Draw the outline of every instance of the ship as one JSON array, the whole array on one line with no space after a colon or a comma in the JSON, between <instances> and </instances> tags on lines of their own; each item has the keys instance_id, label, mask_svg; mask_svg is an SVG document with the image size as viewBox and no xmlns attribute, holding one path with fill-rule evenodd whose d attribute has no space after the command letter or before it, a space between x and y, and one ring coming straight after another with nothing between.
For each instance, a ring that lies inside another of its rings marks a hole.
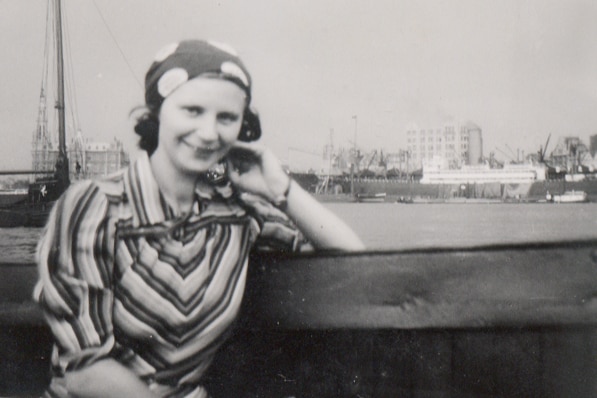
<instances>
[{"instance_id":1,"label":"ship","mask_svg":"<svg viewBox=\"0 0 597 398\"><path fill-rule=\"evenodd\" d=\"M54 203L74 180L93 178L109 174L127 165L129 161L129 157L120 141L116 140L110 144L85 141L80 130L72 134L70 145L67 146L66 115L68 109L65 97L65 58L70 59L64 52L64 39L62 24L62 10L60 1L56 1L48 9L48 25L46 29L46 45L44 71L51 70L48 65L53 58L55 62L55 87L49 87L46 75L42 80L36 128L33 133L32 156L32 170L22 170L0 171L0 175L13 175L32 176L33 181L29 183L27 188L3 189L0 193L0 228L13 227L40 227L44 225ZM46 110L46 99L50 90L54 90L57 128L57 140L53 139L48 129L48 116ZM50 54L53 48L56 54Z\"/></svg>"},{"instance_id":2,"label":"ship","mask_svg":"<svg viewBox=\"0 0 597 398\"><path fill-rule=\"evenodd\" d=\"M23 201L27 197L28 193L28 189L18 188L12 189L0 189L0 208L16 204Z\"/></svg>"}]
</instances>

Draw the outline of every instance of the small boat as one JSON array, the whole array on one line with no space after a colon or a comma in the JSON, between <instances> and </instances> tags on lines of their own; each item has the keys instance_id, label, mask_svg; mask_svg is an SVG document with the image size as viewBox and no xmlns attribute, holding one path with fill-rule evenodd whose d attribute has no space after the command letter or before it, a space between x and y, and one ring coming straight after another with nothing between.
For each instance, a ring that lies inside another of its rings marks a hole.
<instances>
[{"instance_id":1,"label":"small boat","mask_svg":"<svg viewBox=\"0 0 597 398\"><path fill-rule=\"evenodd\" d=\"M386 197L386 192L381 192L383 193L359 193L355 194L355 201L358 202L384 202Z\"/></svg>"},{"instance_id":2,"label":"small boat","mask_svg":"<svg viewBox=\"0 0 597 398\"><path fill-rule=\"evenodd\" d=\"M398 203L408 203L406 204L414 203L414 201L412 197L409 197L401 196L395 201Z\"/></svg>"},{"instance_id":3,"label":"small boat","mask_svg":"<svg viewBox=\"0 0 597 398\"><path fill-rule=\"evenodd\" d=\"M583 191L578 191L573 190L569 191L566 191L562 194L558 194L552 195L551 200L555 203L579 203L588 202L587 193ZM548 201L550 195L548 193Z\"/></svg>"}]
</instances>

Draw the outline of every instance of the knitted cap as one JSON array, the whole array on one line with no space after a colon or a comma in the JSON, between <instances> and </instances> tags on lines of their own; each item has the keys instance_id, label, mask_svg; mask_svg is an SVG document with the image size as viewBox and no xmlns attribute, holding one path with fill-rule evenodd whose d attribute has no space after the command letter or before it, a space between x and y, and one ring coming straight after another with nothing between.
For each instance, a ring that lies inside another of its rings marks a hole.
<instances>
[{"instance_id":1,"label":"knitted cap","mask_svg":"<svg viewBox=\"0 0 597 398\"><path fill-rule=\"evenodd\" d=\"M226 45L209 41L197 40L186 40L178 43L174 43L164 47L157 54L145 77L145 101L148 106L159 107L162 101L178 87L189 80L201 75L220 77L235 83L247 94L247 105L250 101L251 95L251 77L246 68L234 50Z\"/></svg>"}]
</instances>

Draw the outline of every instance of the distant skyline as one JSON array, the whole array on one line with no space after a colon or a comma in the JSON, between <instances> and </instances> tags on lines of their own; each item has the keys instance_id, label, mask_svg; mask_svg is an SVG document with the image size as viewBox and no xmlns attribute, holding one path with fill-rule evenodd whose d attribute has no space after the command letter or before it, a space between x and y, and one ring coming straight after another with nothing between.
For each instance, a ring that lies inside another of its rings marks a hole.
<instances>
[{"instance_id":1,"label":"distant skyline","mask_svg":"<svg viewBox=\"0 0 597 398\"><path fill-rule=\"evenodd\" d=\"M590 0L450 0L399 1L393 0L218 1L174 0L63 0L69 40L80 129L86 138L105 142L118 137L134 155L136 142L130 110L143 103L143 76L157 50L165 44L185 38L210 38L235 46L254 77L254 104L261 116L264 129L263 143L271 147L283 162L311 162L322 150L332 137L335 146L351 147L355 134L355 119L357 115L357 145L364 150L406 148L406 127L413 122L424 128L438 128L447 120L472 121L483 129L484 154L507 146L527 152L537 151L551 133L551 150L561 136L578 136L588 145L588 138L597 132L597 3ZM32 132L35 128L42 71L45 30L46 2L35 0L0 0L0 46L5 54L0 70L1 169L29 168Z\"/></svg>"}]
</instances>

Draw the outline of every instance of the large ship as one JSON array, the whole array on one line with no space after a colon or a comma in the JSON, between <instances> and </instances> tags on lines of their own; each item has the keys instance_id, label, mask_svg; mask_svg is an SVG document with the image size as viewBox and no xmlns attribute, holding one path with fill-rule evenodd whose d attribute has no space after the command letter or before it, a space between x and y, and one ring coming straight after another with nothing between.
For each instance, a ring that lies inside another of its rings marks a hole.
<instances>
[{"instance_id":1,"label":"large ship","mask_svg":"<svg viewBox=\"0 0 597 398\"><path fill-rule=\"evenodd\" d=\"M0 190L0 227L39 227L44 225L54 202L63 193L73 180L98 177L115 171L127 165L130 160L121 142L115 139L112 143L89 142L84 139L82 133L72 126L70 133L70 144L67 144L67 133L66 114L75 106L69 106L65 93L65 68L64 59L71 59L64 56L61 2L57 1L48 7L48 25L46 29L45 57L38 112L37 126L33 134L32 145L32 170L22 170L2 171L0 175L16 175L25 176L31 179L26 189L20 188L4 189ZM48 119L46 100L50 91L55 97L55 118ZM53 85L48 83L47 71L52 69L49 64L55 62L55 80ZM52 134L49 126L53 121L56 126L56 133ZM77 120L73 113L72 119Z\"/></svg>"}]
</instances>

